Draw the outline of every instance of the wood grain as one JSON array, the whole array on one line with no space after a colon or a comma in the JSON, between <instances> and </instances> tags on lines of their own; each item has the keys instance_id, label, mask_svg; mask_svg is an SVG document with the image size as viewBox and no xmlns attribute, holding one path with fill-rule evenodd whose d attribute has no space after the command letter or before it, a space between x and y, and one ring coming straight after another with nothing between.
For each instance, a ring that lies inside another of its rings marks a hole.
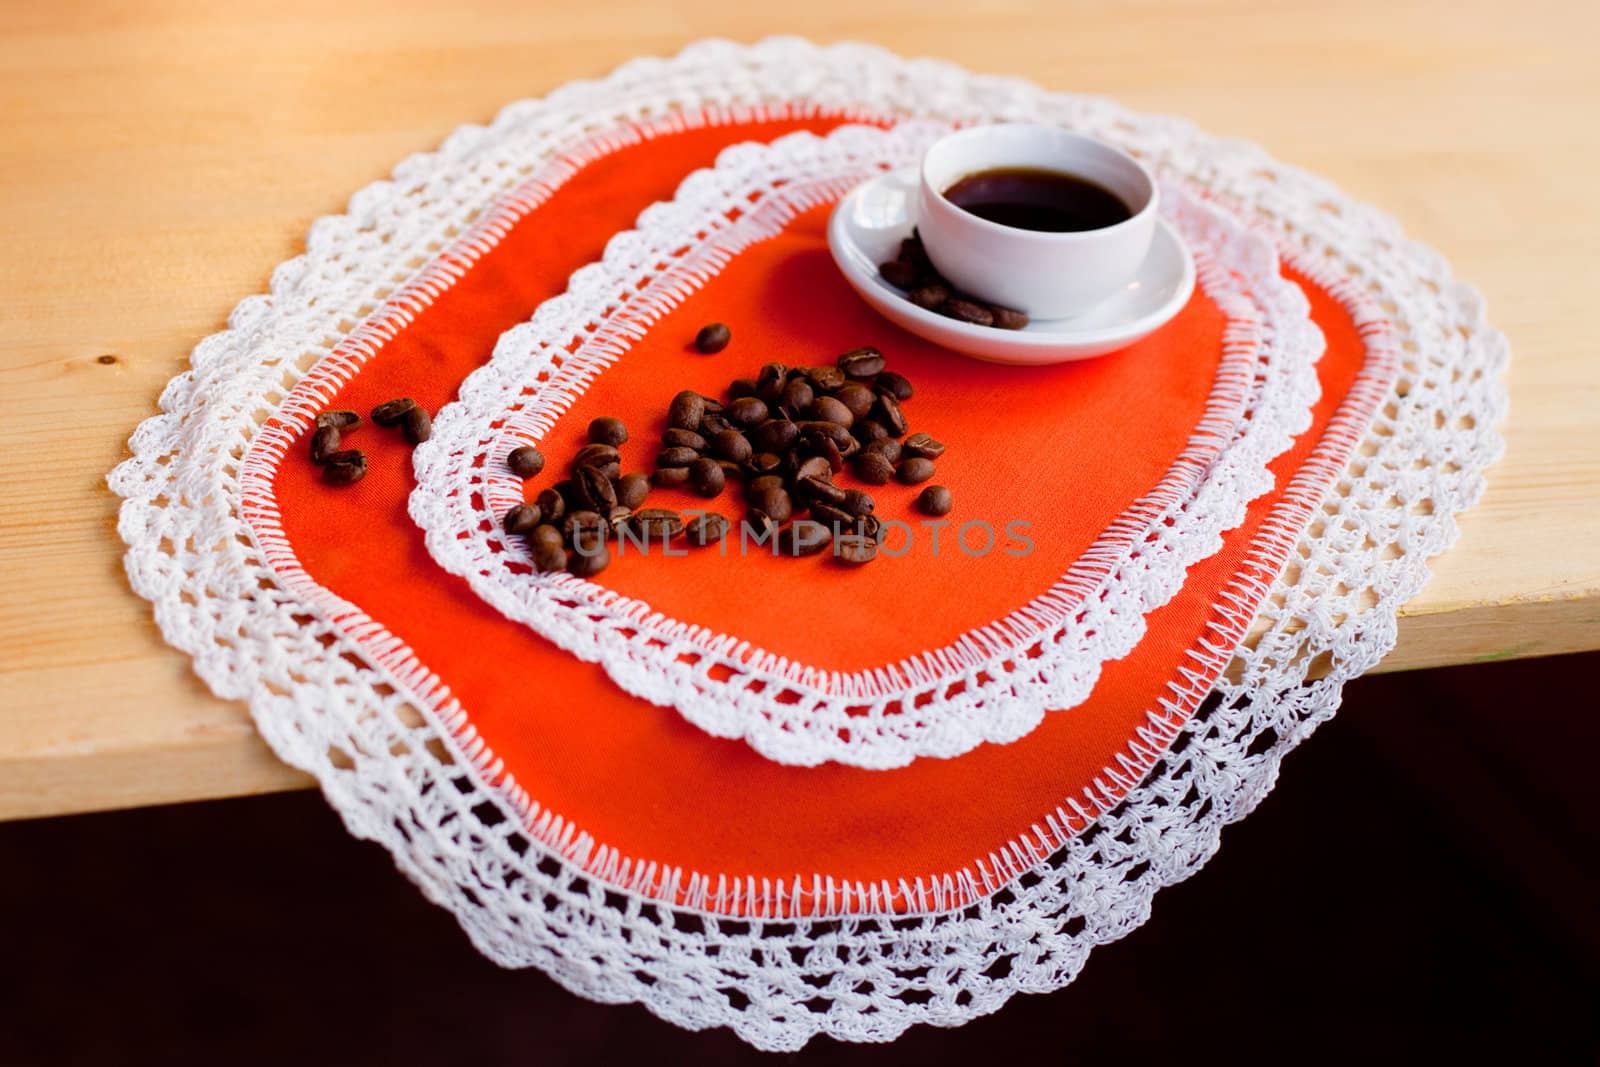
<instances>
[{"instance_id":1,"label":"wood grain","mask_svg":"<svg viewBox=\"0 0 1600 1067\"><path fill-rule=\"evenodd\" d=\"M306 227L411 152L431 148L460 123L487 120L503 104L711 34L749 41L774 32L872 40L905 54L936 54L977 70L1017 73L1054 88L1109 94L1138 109L1184 113L1212 132L1250 138L1393 212L1483 291L1514 348L1509 450L1429 588L1406 609L1390 669L1600 648L1600 365L1590 324L1600 212L1591 187L1600 163L1597 8L1584 4L1352 3L1312 7L1255 0L1113 4L984 0L956 5L821 0L780 10L705 0L568 5L249 2L37 5L9 0L0 37L0 234L0 649L0 818L294 788L309 780L272 759L240 706L213 698L159 634L122 574L113 500L102 479L197 340L218 329L237 300L264 289L273 266L300 251Z\"/></svg>"}]
</instances>

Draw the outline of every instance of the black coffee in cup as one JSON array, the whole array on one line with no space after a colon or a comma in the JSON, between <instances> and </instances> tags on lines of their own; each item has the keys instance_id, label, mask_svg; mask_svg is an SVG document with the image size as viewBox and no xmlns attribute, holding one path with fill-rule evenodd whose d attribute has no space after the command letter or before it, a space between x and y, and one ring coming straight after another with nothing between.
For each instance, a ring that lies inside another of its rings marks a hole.
<instances>
[{"instance_id":1,"label":"black coffee in cup","mask_svg":"<svg viewBox=\"0 0 1600 1067\"><path fill-rule=\"evenodd\" d=\"M985 170L961 178L942 193L947 200L971 214L1008 227L1045 232L1078 232L1106 228L1131 218L1133 213L1119 197L1101 185L1080 176L1043 168L1010 167Z\"/></svg>"}]
</instances>

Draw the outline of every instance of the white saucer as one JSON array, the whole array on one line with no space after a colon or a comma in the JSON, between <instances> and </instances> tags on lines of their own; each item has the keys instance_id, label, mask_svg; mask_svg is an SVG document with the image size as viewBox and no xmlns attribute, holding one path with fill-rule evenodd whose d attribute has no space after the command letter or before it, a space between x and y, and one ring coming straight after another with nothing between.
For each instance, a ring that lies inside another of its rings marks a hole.
<instances>
[{"instance_id":1,"label":"white saucer","mask_svg":"<svg viewBox=\"0 0 1600 1067\"><path fill-rule=\"evenodd\" d=\"M1034 321L1021 330L1007 330L964 323L916 306L879 276L878 264L896 257L901 240L910 236L918 175L916 168L905 168L874 177L854 189L836 206L829 223L828 238L833 258L851 286L877 311L901 327L932 342L990 362L1024 365L1040 365L1095 357L1132 345L1172 319L1185 306L1195 286L1195 267L1188 248L1165 219L1158 219L1151 250L1135 278L1111 297L1070 318Z\"/></svg>"}]
</instances>

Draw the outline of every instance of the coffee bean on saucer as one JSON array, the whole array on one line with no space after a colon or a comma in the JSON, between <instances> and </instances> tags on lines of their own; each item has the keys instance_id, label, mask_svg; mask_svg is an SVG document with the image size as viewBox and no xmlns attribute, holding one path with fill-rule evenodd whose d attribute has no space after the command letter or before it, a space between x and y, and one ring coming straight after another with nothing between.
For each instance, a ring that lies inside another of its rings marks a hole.
<instances>
[{"instance_id":1,"label":"coffee bean on saucer","mask_svg":"<svg viewBox=\"0 0 1600 1067\"><path fill-rule=\"evenodd\" d=\"M854 458L852 466L855 474L862 481L871 485L883 485L888 483L895 473L895 465L879 449L866 449Z\"/></svg>"},{"instance_id":2,"label":"coffee bean on saucer","mask_svg":"<svg viewBox=\"0 0 1600 1067\"><path fill-rule=\"evenodd\" d=\"M340 450L341 440L341 431L336 427L330 425L320 427L314 431L310 441L310 459L314 464L323 465L327 463L330 455Z\"/></svg>"},{"instance_id":3,"label":"coffee bean on saucer","mask_svg":"<svg viewBox=\"0 0 1600 1067\"><path fill-rule=\"evenodd\" d=\"M609 548L603 538L598 540L574 546L574 551L568 556L568 570L577 577L591 577L603 571L610 563Z\"/></svg>"},{"instance_id":4,"label":"coffee bean on saucer","mask_svg":"<svg viewBox=\"0 0 1600 1067\"><path fill-rule=\"evenodd\" d=\"M833 542L833 531L821 523L806 518L794 522L779 532L778 539L778 549L781 554L788 556L801 556L817 554Z\"/></svg>"},{"instance_id":5,"label":"coffee bean on saucer","mask_svg":"<svg viewBox=\"0 0 1600 1067\"><path fill-rule=\"evenodd\" d=\"M862 534L845 534L838 537L835 541L834 555L840 563L851 566L863 565L875 559L878 553L878 543L875 537Z\"/></svg>"},{"instance_id":6,"label":"coffee bean on saucer","mask_svg":"<svg viewBox=\"0 0 1600 1067\"><path fill-rule=\"evenodd\" d=\"M720 322L713 322L702 327L698 332L695 339L695 347L703 354L714 354L723 350L731 340L731 331L726 325Z\"/></svg>"},{"instance_id":7,"label":"coffee bean on saucer","mask_svg":"<svg viewBox=\"0 0 1600 1067\"><path fill-rule=\"evenodd\" d=\"M874 390L894 396L897 401L907 401L914 395L914 389L909 379L893 371L885 370L874 378L871 386Z\"/></svg>"},{"instance_id":8,"label":"coffee bean on saucer","mask_svg":"<svg viewBox=\"0 0 1600 1067\"><path fill-rule=\"evenodd\" d=\"M507 511L503 521L503 528L507 534L518 535L525 535L541 524L542 514L537 504L525 502L514 506Z\"/></svg>"},{"instance_id":9,"label":"coffee bean on saucer","mask_svg":"<svg viewBox=\"0 0 1600 1067\"><path fill-rule=\"evenodd\" d=\"M615 446L625 443L628 439L628 432L622 419L610 416L601 416L591 421L588 427L588 440L593 443L611 446Z\"/></svg>"},{"instance_id":10,"label":"coffee bean on saucer","mask_svg":"<svg viewBox=\"0 0 1600 1067\"><path fill-rule=\"evenodd\" d=\"M567 511L565 499L559 491L553 487L542 490L537 496L535 502L540 509L546 523L559 523Z\"/></svg>"},{"instance_id":11,"label":"coffee bean on saucer","mask_svg":"<svg viewBox=\"0 0 1600 1067\"><path fill-rule=\"evenodd\" d=\"M761 397L740 397L730 402L724 410L724 414L728 421L736 427L751 427L768 419L769 415L768 404Z\"/></svg>"},{"instance_id":12,"label":"coffee bean on saucer","mask_svg":"<svg viewBox=\"0 0 1600 1067\"><path fill-rule=\"evenodd\" d=\"M903 484L910 485L920 484L931 478L935 472L935 465L932 460L919 456L913 456L902 461L896 469L896 479Z\"/></svg>"},{"instance_id":13,"label":"coffee bean on saucer","mask_svg":"<svg viewBox=\"0 0 1600 1067\"><path fill-rule=\"evenodd\" d=\"M945 303L940 310L948 317L972 324L988 327L993 325L994 319L992 312L986 307L971 301L953 297Z\"/></svg>"},{"instance_id":14,"label":"coffee bean on saucer","mask_svg":"<svg viewBox=\"0 0 1600 1067\"><path fill-rule=\"evenodd\" d=\"M318 428L331 426L342 431L349 431L358 428L361 422L360 417L355 411L340 409L336 410L326 410L316 415L315 424Z\"/></svg>"},{"instance_id":15,"label":"coffee bean on saucer","mask_svg":"<svg viewBox=\"0 0 1600 1067\"><path fill-rule=\"evenodd\" d=\"M926 310L937 311L950 301L951 293L946 286L938 284L930 284L914 289L908 293L908 299L915 305Z\"/></svg>"},{"instance_id":16,"label":"coffee bean on saucer","mask_svg":"<svg viewBox=\"0 0 1600 1067\"><path fill-rule=\"evenodd\" d=\"M947 487L940 485L929 485L923 489L916 499L916 505L923 513L936 517L941 517L952 511L953 503L951 492Z\"/></svg>"},{"instance_id":17,"label":"coffee bean on saucer","mask_svg":"<svg viewBox=\"0 0 1600 1067\"><path fill-rule=\"evenodd\" d=\"M689 468L690 483L696 493L702 497L713 498L721 493L725 485L725 473L717 461L707 458L701 458L694 461Z\"/></svg>"},{"instance_id":18,"label":"coffee bean on saucer","mask_svg":"<svg viewBox=\"0 0 1600 1067\"><path fill-rule=\"evenodd\" d=\"M945 450L944 444L936 440L926 433L918 432L907 437L903 443L905 453L910 456L919 456L930 459L938 459L944 454Z\"/></svg>"},{"instance_id":19,"label":"coffee bean on saucer","mask_svg":"<svg viewBox=\"0 0 1600 1067\"><path fill-rule=\"evenodd\" d=\"M385 402L374 408L371 412L372 421L379 426L388 427L399 425L407 412L416 406L415 401L409 398L397 398Z\"/></svg>"},{"instance_id":20,"label":"coffee bean on saucer","mask_svg":"<svg viewBox=\"0 0 1600 1067\"><path fill-rule=\"evenodd\" d=\"M705 414L704 398L689 389L678 393L672 400L668 413L668 423L670 427L692 431L698 431Z\"/></svg>"},{"instance_id":21,"label":"coffee bean on saucer","mask_svg":"<svg viewBox=\"0 0 1600 1067\"><path fill-rule=\"evenodd\" d=\"M410 445L417 445L426 441L431 437L432 425L431 417L427 411L420 406L412 406L403 417L402 424L403 436Z\"/></svg>"},{"instance_id":22,"label":"coffee bean on saucer","mask_svg":"<svg viewBox=\"0 0 1600 1067\"><path fill-rule=\"evenodd\" d=\"M859 382L851 382L840 387L833 395L835 400L849 410L853 420L866 418L872 410L876 397L871 389ZM840 421L835 418L828 421Z\"/></svg>"},{"instance_id":23,"label":"coffee bean on saucer","mask_svg":"<svg viewBox=\"0 0 1600 1067\"><path fill-rule=\"evenodd\" d=\"M322 478L328 484L338 486L347 486L359 481L366 475L367 465L364 454L357 450L330 454L329 461L322 469Z\"/></svg>"},{"instance_id":24,"label":"coffee bean on saucer","mask_svg":"<svg viewBox=\"0 0 1600 1067\"><path fill-rule=\"evenodd\" d=\"M710 443L710 454L718 459L730 461L735 464L744 464L753 456L753 448L748 438L742 433L736 430L730 429L717 434Z\"/></svg>"},{"instance_id":25,"label":"coffee bean on saucer","mask_svg":"<svg viewBox=\"0 0 1600 1067\"><path fill-rule=\"evenodd\" d=\"M650 486L649 477L642 473L635 472L622 477L615 483L615 494L618 505L636 510L648 496Z\"/></svg>"},{"instance_id":26,"label":"coffee bean on saucer","mask_svg":"<svg viewBox=\"0 0 1600 1067\"><path fill-rule=\"evenodd\" d=\"M1020 330L1029 324L1029 317L1023 312L997 305L988 305L992 318L992 325L998 328L1010 330Z\"/></svg>"},{"instance_id":27,"label":"coffee bean on saucer","mask_svg":"<svg viewBox=\"0 0 1600 1067\"><path fill-rule=\"evenodd\" d=\"M879 350L870 346L863 346L840 355L836 361L838 368L843 371L847 378L858 380L870 380L884 370L884 358Z\"/></svg>"},{"instance_id":28,"label":"coffee bean on saucer","mask_svg":"<svg viewBox=\"0 0 1600 1067\"><path fill-rule=\"evenodd\" d=\"M716 513L705 513L692 520L686 528L687 540L695 546L704 547L723 541L728 535L731 525L725 517Z\"/></svg>"},{"instance_id":29,"label":"coffee bean on saucer","mask_svg":"<svg viewBox=\"0 0 1600 1067\"><path fill-rule=\"evenodd\" d=\"M613 485L609 476L599 468L585 465L576 471L573 479L578 499L587 509L603 516L616 507L618 503Z\"/></svg>"},{"instance_id":30,"label":"coffee bean on saucer","mask_svg":"<svg viewBox=\"0 0 1600 1067\"><path fill-rule=\"evenodd\" d=\"M899 260L892 260L879 265L879 273L882 278L891 285L902 290L908 290L916 284L920 276L920 271L912 264Z\"/></svg>"},{"instance_id":31,"label":"coffee bean on saucer","mask_svg":"<svg viewBox=\"0 0 1600 1067\"><path fill-rule=\"evenodd\" d=\"M508 455L506 461L508 469L515 475L525 480L538 475L544 468L545 458L537 447L530 445L525 445L512 450Z\"/></svg>"},{"instance_id":32,"label":"coffee bean on saucer","mask_svg":"<svg viewBox=\"0 0 1600 1067\"><path fill-rule=\"evenodd\" d=\"M902 437L908 430L907 422L897 400L892 395L886 393L877 395L877 405L875 411L876 420L882 423L891 437Z\"/></svg>"}]
</instances>

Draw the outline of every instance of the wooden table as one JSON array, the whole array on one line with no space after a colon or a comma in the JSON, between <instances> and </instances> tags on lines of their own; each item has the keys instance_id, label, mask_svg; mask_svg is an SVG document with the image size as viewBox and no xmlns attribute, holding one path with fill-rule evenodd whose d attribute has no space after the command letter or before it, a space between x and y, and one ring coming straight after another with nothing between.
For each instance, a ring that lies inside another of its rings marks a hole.
<instances>
[{"instance_id":1,"label":"wooden table","mask_svg":"<svg viewBox=\"0 0 1600 1067\"><path fill-rule=\"evenodd\" d=\"M1600 9L1582 2L1468 6L1374 0L1318 7L1253 0L1207 3L813 1L775 14L722 0L553 5L459 0L453 4L245 2L9 3L0 37L0 221L0 648L0 818L300 788L311 781L273 759L240 705L214 699L160 635L122 575L114 499L102 481L166 383L241 297L264 290L272 267L299 252L307 226L411 152L431 148L460 123L487 120L500 105L711 34L749 41L774 32L875 41L902 53L944 56L974 69L1022 74L1050 87L1109 94L1138 109L1185 113L1213 132L1250 138L1393 212L1489 296L1494 320L1514 345L1507 455L1427 590L1407 608L1388 670L1600 648L1600 362L1586 314L1597 298L1600 66L1593 59Z\"/></svg>"}]
</instances>

